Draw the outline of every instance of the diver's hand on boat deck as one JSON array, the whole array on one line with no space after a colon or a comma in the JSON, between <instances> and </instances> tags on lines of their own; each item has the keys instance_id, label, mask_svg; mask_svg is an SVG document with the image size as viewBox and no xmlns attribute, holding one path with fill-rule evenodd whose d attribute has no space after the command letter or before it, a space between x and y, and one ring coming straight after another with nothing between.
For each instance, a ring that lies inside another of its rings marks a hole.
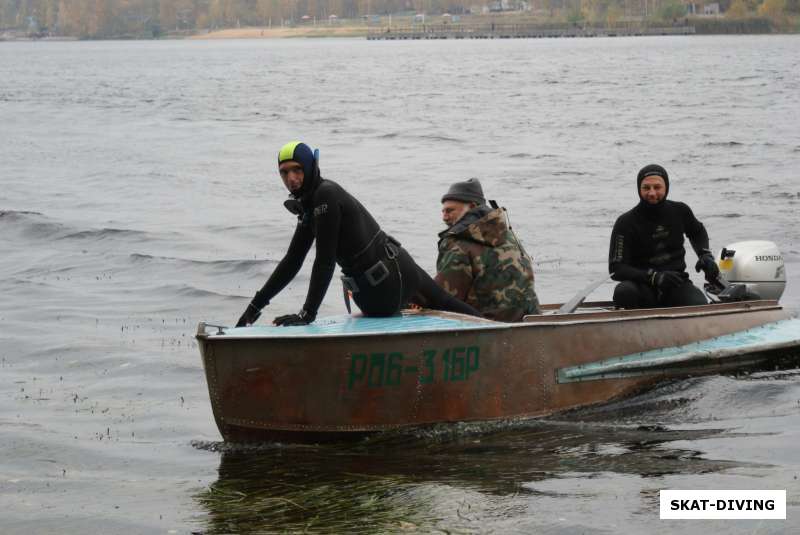
<instances>
[{"instance_id":1,"label":"diver's hand on boat deck","mask_svg":"<svg viewBox=\"0 0 800 535\"><path fill-rule=\"evenodd\" d=\"M261 316L261 311L251 302L245 311L241 316L237 322L236 327L242 327L250 325L254 323Z\"/></svg>"},{"instance_id":2,"label":"diver's hand on boat deck","mask_svg":"<svg viewBox=\"0 0 800 535\"><path fill-rule=\"evenodd\" d=\"M679 272L671 271L652 271L652 269L649 278L650 284L654 287L660 290L668 290L674 288L683 284L686 279Z\"/></svg>"},{"instance_id":3,"label":"diver's hand on boat deck","mask_svg":"<svg viewBox=\"0 0 800 535\"><path fill-rule=\"evenodd\" d=\"M293 326L306 325L312 323L314 320L316 315L308 312L304 309L297 314L290 314L276 317L273 322L276 326Z\"/></svg>"}]
</instances>

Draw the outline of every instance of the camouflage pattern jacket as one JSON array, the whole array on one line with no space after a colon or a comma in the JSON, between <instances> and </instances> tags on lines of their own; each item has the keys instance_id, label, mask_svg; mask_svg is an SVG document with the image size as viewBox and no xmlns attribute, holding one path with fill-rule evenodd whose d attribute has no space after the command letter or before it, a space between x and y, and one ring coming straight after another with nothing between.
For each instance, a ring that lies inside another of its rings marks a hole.
<instances>
[{"instance_id":1,"label":"camouflage pattern jacket","mask_svg":"<svg viewBox=\"0 0 800 535\"><path fill-rule=\"evenodd\" d=\"M469 211L454 225L440 234L436 282L451 294L479 310L485 317L493 320L510 322L519 321L526 314L540 313L538 299L534 290L534 276L531 263L513 233L508 228L503 208L492 209L486 206L479 206Z\"/></svg>"}]
</instances>

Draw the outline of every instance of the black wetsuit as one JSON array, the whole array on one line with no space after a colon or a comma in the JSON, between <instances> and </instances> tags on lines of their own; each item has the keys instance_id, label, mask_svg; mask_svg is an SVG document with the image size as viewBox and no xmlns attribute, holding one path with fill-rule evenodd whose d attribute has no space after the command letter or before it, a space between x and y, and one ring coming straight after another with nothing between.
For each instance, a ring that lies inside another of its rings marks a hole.
<instances>
[{"instance_id":1,"label":"black wetsuit","mask_svg":"<svg viewBox=\"0 0 800 535\"><path fill-rule=\"evenodd\" d=\"M344 274L350 278L354 299L366 316L386 316L395 314L417 294L421 297L420 301L432 308L476 315L480 315L476 310L446 293L413 260L400 244L386 235L363 205L334 181L323 179L317 175L312 188L301 199L297 226L286 254L263 287L254 298L252 304L259 310L284 288L298 273L312 244L316 239L316 252L309 288L303 309L315 317L333 276L336 264L340 265Z\"/></svg>"},{"instance_id":2,"label":"black wetsuit","mask_svg":"<svg viewBox=\"0 0 800 535\"><path fill-rule=\"evenodd\" d=\"M708 233L702 223L696 219L690 208L684 203L666 200L656 205L649 205L642 201L634 208L618 218L612 232L609 255L609 272L613 274L613 280L622 281L614 290L614 304L622 308L648 308L660 306L680 306L706 304L707 300L700 290L692 284L686 271L684 240L684 234L688 237L698 256L709 247ZM652 285L652 273L661 271L679 272L685 283L664 291Z\"/></svg>"}]
</instances>

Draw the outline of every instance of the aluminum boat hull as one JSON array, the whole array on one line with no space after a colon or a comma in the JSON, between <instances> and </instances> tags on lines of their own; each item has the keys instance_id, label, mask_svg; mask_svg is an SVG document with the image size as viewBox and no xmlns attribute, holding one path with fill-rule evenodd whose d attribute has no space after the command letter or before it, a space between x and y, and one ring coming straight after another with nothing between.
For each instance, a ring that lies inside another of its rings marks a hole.
<instances>
[{"instance_id":1,"label":"aluminum boat hull","mask_svg":"<svg viewBox=\"0 0 800 535\"><path fill-rule=\"evenodd\" d=\"M774 300L663 309L613 311L607 303L589 303L575 313L534 316L521 323L507 324L436 311L410 311L393 318L342 317L317 320L313 325L298 327L255 326L244 328L215 328L201 322L197 332L215 420L224 439L233 442L316 442L342 439L385 430L447 422L485 421L543 416L567 409L603 402L631 393L664 378L720 372L762 363L777 351L800 347L800 325Z\"/></svg>"}]
</instances>

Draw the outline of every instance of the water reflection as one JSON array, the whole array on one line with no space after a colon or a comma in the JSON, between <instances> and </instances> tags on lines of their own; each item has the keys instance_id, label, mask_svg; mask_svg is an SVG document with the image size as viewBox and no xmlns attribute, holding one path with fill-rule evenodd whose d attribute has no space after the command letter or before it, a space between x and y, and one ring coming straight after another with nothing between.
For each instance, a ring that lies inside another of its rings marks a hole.
<instances>
[{"instance_id":1,"label":"water reflection","mask_svg":"<svg viewBox=\"0 0 800 535\"><path fill-rule=\"evenodd\" d=\"M574 508L576 500L589 502L595 496L576 490L580 485L558 485L559 491L549 491L543 483L549 480L581 480L609 473L633 477L633 481L670 474L692 474L716 472L744 465L740 463L703 459L699 451L669 447L670 442L681 440L693 441L722 434L724 429L672 430L661 427L635 427L567 422L536 421L527 423L505 424L490 431L486 426L457 425L436 427L407 434L384 435L356 444L299 447L274 445L255 449L215 443L197 445L222 451L218 481L194 497L208 514L206 533L252 533L281 531L380 532L448 530L467 531L503 530L503 523L513 519L530 521L546 509Z\"/></svg>"}]
</instances>

